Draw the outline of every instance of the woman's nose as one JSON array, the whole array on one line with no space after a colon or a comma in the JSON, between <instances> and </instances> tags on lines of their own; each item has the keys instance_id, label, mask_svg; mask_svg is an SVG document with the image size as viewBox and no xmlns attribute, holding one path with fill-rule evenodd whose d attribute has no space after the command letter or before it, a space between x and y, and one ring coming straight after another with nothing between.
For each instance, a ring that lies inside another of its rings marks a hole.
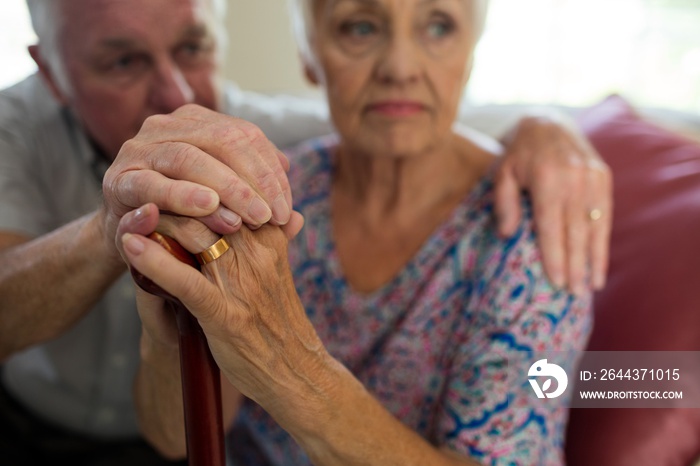
<instances>
[{"instance_id":1,"label":"woman's nose","mask_svg":"<svg viewBox=\"0 0 700 466\"><path fill-rule=\"evenodd\" d=\"M151 91L151 103L157 113L170 113L182 106L188 103L194 102L195 97L193 89L187 81L179 68L174 63L164 63L157 67Z\"/></svg>"},{"instance_id":2,"label":"woman's nose","mask_svg":"<svg viewBox=\"0 0 700 466\"><path fill-rule=\"evenodd\" d=\"M393 36L385 43L383 53L379 61L377 69L377 75L380 80L385 83L398 84L409 84L418 80L420 73L420 62L421 58L420 53L412 38L405 36Z\"/></svg>"}]
</instances>

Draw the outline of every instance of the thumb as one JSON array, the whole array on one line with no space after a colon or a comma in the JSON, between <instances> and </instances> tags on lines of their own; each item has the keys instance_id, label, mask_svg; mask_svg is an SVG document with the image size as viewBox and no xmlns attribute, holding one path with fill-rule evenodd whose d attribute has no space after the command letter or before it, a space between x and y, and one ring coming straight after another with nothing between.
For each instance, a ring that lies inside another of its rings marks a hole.
<instances>
[{"instance_id":1,"label":"thumb","mask_svg":"<svg viewBox=\"0 0 700 466\"><path fill-rule=\"evenodd\" d=\"M199 320L211 321L216 313L218 308L216 298L220 296L216 287L197 269L180 261L155 242L141 235L126 233L120 238L126 258L129 264L163 290L181 302Z\"/></svg>"}]
</instances>

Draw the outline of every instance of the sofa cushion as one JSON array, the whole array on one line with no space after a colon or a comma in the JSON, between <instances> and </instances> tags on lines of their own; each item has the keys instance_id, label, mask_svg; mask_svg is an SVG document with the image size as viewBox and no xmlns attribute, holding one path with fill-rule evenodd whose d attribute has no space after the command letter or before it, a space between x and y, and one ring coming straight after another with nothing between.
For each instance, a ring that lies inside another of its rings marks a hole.
<instances>
[{"instance_id":1,"label":"sofa cushion","mask_svg":"<svg viewBox=\"0 0 700 466\"><path fill-rule=\"evenodd\" d=\"M700 351L700 216L700 144L644 120L621 96L612 96L577 116L579 125L612 169L614 184L614 207L609 276L606 288L594 296L595 323L588 349L594 351ZM567 461L570 466L687 466L700 456L700 409L572 409L567 436Z\"/></svg>"}]
</instances>

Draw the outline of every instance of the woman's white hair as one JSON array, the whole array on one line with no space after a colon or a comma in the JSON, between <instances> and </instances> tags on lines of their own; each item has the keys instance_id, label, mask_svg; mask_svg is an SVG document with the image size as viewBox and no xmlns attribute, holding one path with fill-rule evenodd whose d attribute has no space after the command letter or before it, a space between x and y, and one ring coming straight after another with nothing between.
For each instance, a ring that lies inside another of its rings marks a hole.
<instances>
[{"instance_id":1,"label":"woman's white hair","mask_svg":"<svg viewBox=\"0 0 700 466\"><path fill-rule=\"evenodd\" d=\"M312 47L314 30L313 31L314 19L313 17L315 4L319 0L288 0L288 4L292 29L302 59L306 65L316 69L318 64ZM477 32L476 38L480 38L484 28L489 0L470 0L474 3Z\"/></svg>"},{"instance_id":2,"label":"woman's white hair","mask_svg":"<svg viewBox=\"0 0 700 466\"><path fill-rule=\"evenodd\" d=\"M313 2L316 0L288 0L288 4L292 30L294 36L296 40L299 52L304 63L309 66L316 66L315 54L311 49L313 30Z\"/></svg>"}]
</instances>

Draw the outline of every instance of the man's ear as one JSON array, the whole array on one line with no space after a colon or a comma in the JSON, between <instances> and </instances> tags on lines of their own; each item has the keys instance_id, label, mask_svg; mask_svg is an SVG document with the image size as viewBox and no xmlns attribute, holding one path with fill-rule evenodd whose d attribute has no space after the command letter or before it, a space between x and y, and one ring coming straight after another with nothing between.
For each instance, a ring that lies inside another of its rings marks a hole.
<instances>
[{"instance_id":1,"label":"man's ear","mask_svg":"<svg viewBox=\"0 0 700 466\"><path fill-rule=\"evenodd\" d=\"M68 98L62 90L53 72L48 64L41 55L39 48L39 45L28 46L28 52L38 67L39 73L43 80L50 90L55 99L62 105L68 105Z\"/></svg>"},{"instance_id":2,"label":"man's ear","mask_svg":"<svg viewBox=\"0 0 700 466\"><path fill-rule=\"evenodd\" d=\"M317 72L313 69L314 68L304 61L304 65L303 66L304 70L304 74L308 82L316 86L320 85L320 81L318 77Z\"/></svg>"}]
</instances>

